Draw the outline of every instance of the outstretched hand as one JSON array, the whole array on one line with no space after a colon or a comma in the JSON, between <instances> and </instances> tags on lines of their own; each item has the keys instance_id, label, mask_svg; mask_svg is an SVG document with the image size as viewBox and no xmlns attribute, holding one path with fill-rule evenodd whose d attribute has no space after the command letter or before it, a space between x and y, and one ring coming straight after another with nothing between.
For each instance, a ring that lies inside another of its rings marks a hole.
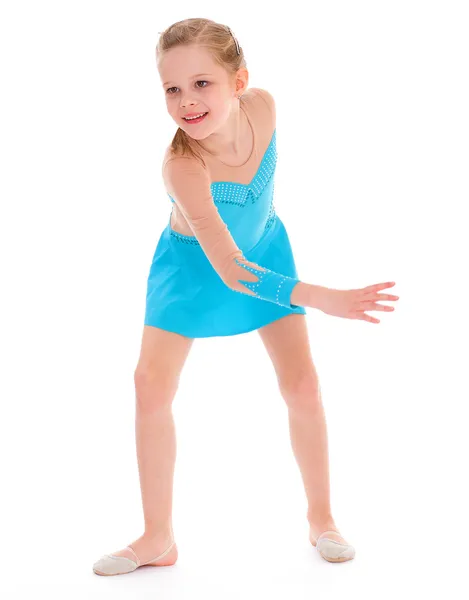
<instances>
[{"instance_id":1,"label":"outstretched hand","mask_svg":"<svg viewBox=\"0 0 469 600\"><path fill-rule=\"evenodd\" d=\"M364 320L373 323L380 323L380 320L364 313L368 310L393 311L394 307L385 305L381 305L376 302L381 301L386 301L399 300L398 296L387 294L378 294L379 291L394 286L396 282L388 282L368 286L360 289L343 290L320 287L318 293L316 307L323 311L324 313L339 317Z\"/></svg>"}]
</instances>

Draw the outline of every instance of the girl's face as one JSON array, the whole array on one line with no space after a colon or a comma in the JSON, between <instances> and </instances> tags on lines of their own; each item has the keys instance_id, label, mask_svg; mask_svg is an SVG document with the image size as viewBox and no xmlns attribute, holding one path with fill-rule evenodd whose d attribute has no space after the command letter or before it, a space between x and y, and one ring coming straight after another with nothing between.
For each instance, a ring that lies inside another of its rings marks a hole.
<instances>
[{"instance_id":1,"label":"girl's face","mask_svg":"<svg viewBox=\"0 0 469 600\"><path fill-rule=\"evenodd\" d=\"M214 61L206 49L194 45L174 47L167 51L158 64L158 69L163 87L168 112L179 127L185 131L190 137L199 140L207 137L225 124L237 102L237 95L242 94L247 85L247 70L243 68L239 70L236 77L231 76L223 67ZM194 116L202 113L208 113L201 119L191 123L184 120L185 116Z\"/></svg>"}]
</instances>

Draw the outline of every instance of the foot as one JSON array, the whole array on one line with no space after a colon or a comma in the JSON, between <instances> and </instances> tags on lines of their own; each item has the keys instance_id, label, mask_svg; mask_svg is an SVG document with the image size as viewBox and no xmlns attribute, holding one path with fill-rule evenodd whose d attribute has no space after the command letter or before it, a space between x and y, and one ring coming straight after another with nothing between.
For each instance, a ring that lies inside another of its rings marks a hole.
<instances>
[{"instance_id":1,"label":"foot","mask_svg":"<svg viewBox=\"0 0 469 600\"><path fill-rule=\"evenodd\" d=\"M309 538L313 546L317 547L318 551L322 558L330 562L342 562L350 560L355 557L355 548L347 542L341 535L338 529L333 522L330 521L320 525L314 523L310 523L310 527Z\"/></svg>"},{"instance_id":2,"label":"foot","mask_svg":"<svg viewBox=\"0 0 469 600\"><path fill-rule=\"evenodd\" d=\"M169 566L174 564L178 557L177 547L171 536L165 536L156 537L144 534L125 548L102 557L93 566L93 571L99 575L110 575L126 573L130 572L141 566L147 565L156 566ZM120 556L124 559L128 559L133 562L121 561L117 560ZM156 561L154 557L160 557Z\"/></svg>"}]
</instances>

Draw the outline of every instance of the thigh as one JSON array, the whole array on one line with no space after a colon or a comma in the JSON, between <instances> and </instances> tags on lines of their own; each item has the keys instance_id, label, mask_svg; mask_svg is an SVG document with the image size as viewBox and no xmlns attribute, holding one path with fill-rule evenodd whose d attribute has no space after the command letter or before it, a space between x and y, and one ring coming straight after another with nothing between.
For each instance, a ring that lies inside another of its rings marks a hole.
<instances>
[{"instance_id":1,"label":"thigh","mask_svg":"<svg viewBox=\"0 0 469 600\"><path fill-rule=\"evenodd\" d=\"M140 353L136 370L136 375L146 379L153 377L163 378L170 381L178 380L191 347L194 339L156 327L144 325L142 337Z\"/></svg>"},{"instance_id":2,"label":"thigh","mask_svg":"<svg viewBox=\"0 0 469 600\"><path fill-rule=\"evenodd\" d=\"M271 323L259 329L258 332L272 362L281 389L291 391L303 386L318 386L318 379L312 356L306 320L306 316L301 314L290 314Z\"/></svg>"}]
</instances>

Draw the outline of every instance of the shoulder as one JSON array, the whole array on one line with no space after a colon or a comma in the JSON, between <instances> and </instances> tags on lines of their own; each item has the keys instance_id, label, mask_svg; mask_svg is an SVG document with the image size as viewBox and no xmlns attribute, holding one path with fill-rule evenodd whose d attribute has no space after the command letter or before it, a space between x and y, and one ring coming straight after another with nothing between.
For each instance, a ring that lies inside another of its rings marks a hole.
<instances>
[{"instance_id":1,"label":"shoulder","mask_svg":"<svg viewBox=\"0 0 469 600\"><path fill-rule=\"evenodd\" d=\"M166 149L163 159L162 168L163 172L172 173L182 173L189 170L193 172L206 173L207 169L200 159L188 154L175 153L170 144Z\"/></svg>"},{"instance_id":2,"label":"shoulder","mask_svg":"<svg viewBox=\"0 0 469 600\"><path fill-rule=\"evenodd\" d=\"M269 106L269 108L274 108L275 106L275 102L274 98L271 93L264 89L260 88L249 88L248 92L251 91L253 95L259 98Z\"/></svg>"},{"instance_id":3,"label":"shoulder","mask_svg":"<svg viewBox=\"0 0 469 600\"><path fill-rule=\"evenodd\" d=\"M195 186L205 186L210 185L210 177L206 168L195 157L184 155L174 155L170 147L166 150L162 168L162 175L167 188L172 191L179 190L184 192L189 190Z\"/></svg>"},{"instance_id":4,"label":"shoulder","mask_svg":"<svg viewBox=\"0 0 469 600\"><path fill-rule=\"evenodd\" d=\"M262 88L248 88L243 97L252 108L253 114L257 113L262 121L270 128L275 127L276 119L276 109L274 97L270 92ZM268 119L264 121L265 117L262 115L269 115Z\"/></svg>"},{"instance_id":5,"label":"shoulder","mask_svg":"<svg viewBox=\"0 0 469 600\"><path fill-rule=\"evenodd\" d=\"M275 116L275 102L274 98L272 94L266 90L262 88L249 88L246 94L251 94L252 98L256 101L261 103L267 106L270 112Z\"/></svg>"}]
</instances>

